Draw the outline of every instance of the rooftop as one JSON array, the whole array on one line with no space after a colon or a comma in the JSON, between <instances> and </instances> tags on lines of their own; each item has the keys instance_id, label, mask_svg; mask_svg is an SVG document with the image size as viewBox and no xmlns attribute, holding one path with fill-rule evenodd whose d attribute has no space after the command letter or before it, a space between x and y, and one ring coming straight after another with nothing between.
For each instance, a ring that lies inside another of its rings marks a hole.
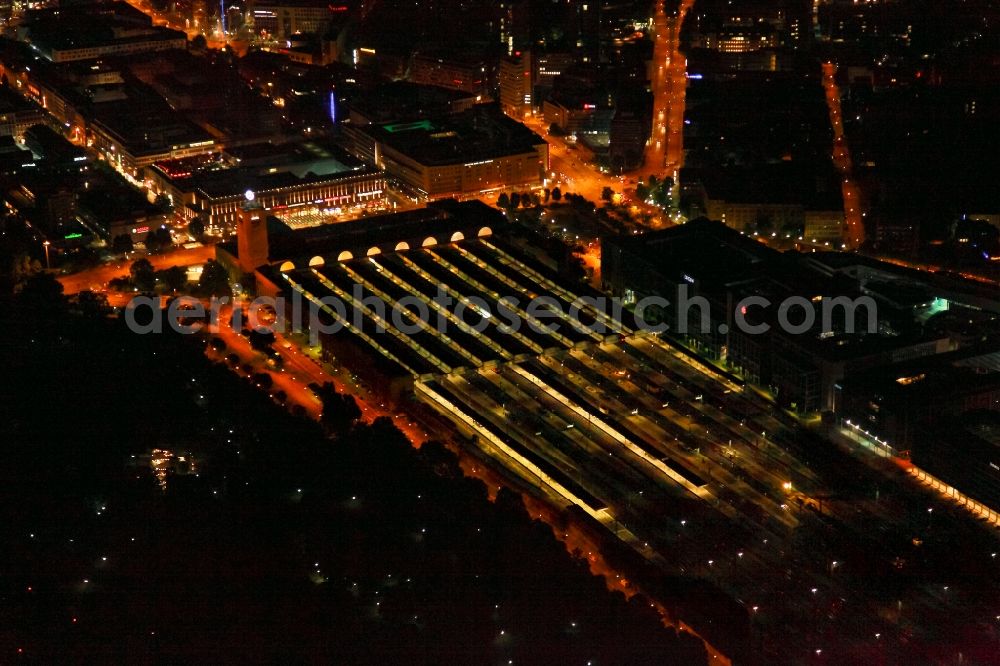
<instances>
[{"instance_id":1,"label":"rooftop","mask_svg":"<svg viewBox=\"0 0 1000 666\"><path fill-rule=\"evenodd\" d=\"M112 134L135 155L149 154L202 142L213 143L213 138L197 125L172 109L154 92L143 84L132 84L127 87L128 103L112 102L94 104L93 120Z\"/></svg>"},{"instance_id":2,"label":"rooftop","mask_svg":"<svg viewBox=\"0 0 1000 666\"><path fill-rule=\"evenodd\" d=\"M268 217L268 227L270 258L273 262L306 259L319 255L326 256L345 250L354 252L363 251L372 246L411 239L420 239L430 236L450 235L456 231L474 229L497 224L500 216L497 211L478 201L458 202L450 199L433 203L423 208L362 218L356 220L294 230L276 217ZM237 243L232 242L220 244L225 251L237 257Z\"/></svg>"},{"instance_id":3,"label":"rooftop","mask_svg":"<svg viewBox=\"0 0 1000 666\"><path fill-rule=\"evenodd\" d=\"M921 358L868 372L845 380L845 388L877 393L885 404L904 410L919 410L927 403L980 391L986 388L1000 389L1000 348L995 342L937 355Z\"/></svg>"},{"instance_id":4,"label":"rooftop","mask_svg":"<svg viewBox=\"0 0 1000 666\"><path fill-rule=\"evenodd\" d=\"M169 40L186 39L184 33L153 25L150 18L122 1L104 4L42 10L29 12L27 19L28 32L32 47L50 58L55 51L95 48L106 45L155 40Z\"/></svg>"},{"instance_id":5,"label":"rooftop","mask_svg":"<svg viewBox=\"0 0 1000 666\"><path fill-rule=\"evenodd\" d=\"M361 129L383 143L425 165L465 164L535 151L536 147L545 144L545 140L522 124L506 116L494 105L478 105L468 110L448 116L443 116L432 119L419 119L412 122L396 122L365 126Z\"/></svg>"},{"instance_id":6,"label":"rooftop","mask_svg":"<svg viewBox=\"0 0 1000 666\"><path fill-rule=\"evenodd\" d=\"M733 203L787 205L802 205L808 210L843 210L843 202L839 179L831 165L818 165L811 167L798 163L787 162L763 166L747 167L730 167L702 170L682 170L682 182L698 181L704 186L708 198Z\"/></svg>"},{"instance_id":7,"label":"rooftop","mask_svg":"<svg viewBox=\"0 0 1000 666\"><path fill-rule=\"evenodd\" d=\"M682 225L637 236L623 236L610 239L611 243L634 255L639 256L663 271L679 278L683 275L695 276L700 282L721 285L762 275L764 262L776 260L780 253L718 222L700 218Z\"/></svg>"},{"instance_id":8,"label":"rooftop","mask_svg":"<svg viewBox=\"0 0 1000 666\"><path fill-rule=\"evenodd\" d=\"M356 92L347 101L350 110L371 122L390 122L403 118L421 118L445 115L452 111L452 105L474 100L475 94L429 85L425 85L402 81L393 81Z\"/></svg>"},{"instance_id":9,"label":"rooftop","mask_svg":"<svg viewBox=\"0 0 1000 666\"><path fill-rule=\"evenodd\" d=\"M180 189L187 191L199 190L209 198L241 197L247 189L263 192L308 182L314 182L371 173L372 169L328 142L319 140L281 144L262 143L227 149L222 159L194 158L159 162L153 167L175 182Z\"/></svg>"}]
</instances>

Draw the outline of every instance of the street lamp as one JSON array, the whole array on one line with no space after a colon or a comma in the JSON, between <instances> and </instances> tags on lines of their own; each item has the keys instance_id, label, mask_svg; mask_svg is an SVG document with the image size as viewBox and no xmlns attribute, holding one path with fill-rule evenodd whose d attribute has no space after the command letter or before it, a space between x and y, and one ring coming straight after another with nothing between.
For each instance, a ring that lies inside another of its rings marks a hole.
<instances>
[{"instance_id":1,"label":"street lamp","mask_svg":"<svg viewBox=\"0 0 1000 666\"><path fill-rule=\"evenodd\" d=\"M47 270L51 269L50 262L49 248L52 243L48 240L43 241L43 245L45 253L46 263L46 268Z\"/></svg>"}]
</instances>

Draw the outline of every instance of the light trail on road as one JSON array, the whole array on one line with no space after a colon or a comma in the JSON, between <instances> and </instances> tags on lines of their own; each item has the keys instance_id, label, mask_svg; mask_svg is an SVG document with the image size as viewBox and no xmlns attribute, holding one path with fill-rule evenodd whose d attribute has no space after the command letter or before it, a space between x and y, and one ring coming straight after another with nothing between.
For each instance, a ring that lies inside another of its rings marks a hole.
<instances>
[{"instance_id":1,"label":"light trail on road","mask_svg":"<svg viewBox=\"0 0 1000 666\"><path fill-rule=\"evenodd\" d=\"M683 163L683 124L686 101L687 65L686 57L680 50L680 35L684 20L694 4L694 0L681 0L676 15L668 16L665 0L659 0L653 22L655 35L653 61L654 70L651 77L653 97L653 121L650 142L646 152L645 171L658 176L666 174L676 179L677 174Z\"/></svg>"},{"instance_id":2,"label":"light trail on road","mask_svg":"<svg viewBox=\"0 0 1000 666\"><path fill-rule=\"evenodd\" d=\"M852 162L844 131L840 92L835 79L837 66L831 62L827 62L822 65L824 91L829 111L834 141L832 157L835 166L842 180L843 203L847 230L845 241L850 249L858 249L865 241L860 189L854 180Z\"/></svg>"}]
</instances>

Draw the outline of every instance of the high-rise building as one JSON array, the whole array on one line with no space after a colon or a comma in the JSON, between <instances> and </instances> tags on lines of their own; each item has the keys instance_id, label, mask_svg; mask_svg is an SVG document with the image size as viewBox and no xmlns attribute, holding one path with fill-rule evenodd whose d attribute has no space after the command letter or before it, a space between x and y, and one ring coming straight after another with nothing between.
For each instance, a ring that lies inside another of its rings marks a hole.
<instances>
[{"instance_id":1,"label":"high-rise building","mask_svg":"<svg viewBox=\"0 0 1000 666\"><path fill-rule=\"evenodd\" d=\"M507 55L512 55L516 52L526 50L530 43L530 4L528 0L499 0L497 8L497 17L498 37Z\"/></svg>"},{"instance_id":2,"label":"high-rise building","mask_svg":"<svg viewBox=\"0 0 1000 666\"><path fill-rule=\"evenodd\" d=\"M333 15L333 10L330 4L321 0L256 0L251 14L255 30L266 33L280 40L286 40L297 34L304 33L316 33L324 31L330 22Z\"/></svg>"},{"instance_id":3,"label":"high-rise building","mask_svg":"<svg viewBox=\"0 0 1000 666\"><path fill-rule=\"evenodd\" d=\"M415 53L410 63L409 80L415 83L438 86L481 95L484 99L488 97L491 75L496 73L491 67L488 71L487 64L479 55L465 52L445 50L434 50Z\"/></svg>"},{"instance_id":4,"label":"high-rise building","mask_svg":"<svg viewBox=\"0 0 1000 666\"><path fill-rule=\"evenodd\" d=\"M501 60L499 73L500 100L502 109L508 116L519 120L530 115L533 101L532 94L534 77L533 72L533 63L530 52L514 52L516 53Z\"/></svg>"},{"instance_id":5,"label":"high-rise building","mask_svg":"<svg viewBox=\"0 0 1000 666\"><path fill-rule=\"evenodd\" d=\"M565 5L569 14L566 19L567 36L570 37L575 48L575 52L582 62L595 62L599 61L600 45L600 22L601 0L573 0Z\"/></svg>"},{"instance_id":6,"label":"high-rise building","mask_svg":"<svg viewBox=\"0 0 1000 666\"><path fill-rule=\"evenodd\" d=\"M613 169L620 170L632 170L642 165L644 148L649 136L649 127L648 120L634 113L625 111L618 111L611 121L609 135L609 159Z\"/></svg>"}]
</instances>

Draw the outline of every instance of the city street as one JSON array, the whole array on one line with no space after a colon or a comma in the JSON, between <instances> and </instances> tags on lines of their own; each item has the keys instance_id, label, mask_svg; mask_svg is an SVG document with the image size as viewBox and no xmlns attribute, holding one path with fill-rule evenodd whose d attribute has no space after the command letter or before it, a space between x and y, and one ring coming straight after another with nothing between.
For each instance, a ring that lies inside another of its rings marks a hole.
<instances>
[{"instance_id":1,"label":"city street","mask_svg":"<svg viewBox=\"0 0 1000 666\"><path fill-rule=\"evenodd\" d=\"M652 74L653 108L653 130L646 156L644 170L658 176L669 175L677 183L679 170L683 164L683 138L684 116L686 105L687 61L680 49L680 33L685 19L694 4L694 0L681 0L676 14L668 16L665 0L656 3L656 11L653 19L654 37L653 63L655 70Z\"/></svg>"},{"instance_id":2,"label":"city street","mask_svg":"<svg viewBox=\"0 0 1000 666\"><path fill-rule=\"evenodd\" d=\"M86 290L102 292L106 290L109 282L115 278L128 276L131 263L142 257L131 252L132 256L127 260L119 260L105 263L90 269L71 274L57 276L63 286L65 294L70 295ZM200 265L215 257L215 245L202 245L194 248L177 248L166 252L145 256L153 266L154 270L161 270L175 266L186 267Z\"/></svg>"},{"instance_id":3,"label":"city street","mask_svg":"<svg viewBox=\"0 0 1000 666\"><path fill-rule=\"evenodd\" d=\"M837 68L832 62L825 62L823 66L823 85L829 110L834 139L833 154L833 162L841 176L845 218L848 229L849 249L857 249L862 245L865 239L860 189L853 177L853 168L851 158L844 131L839 88L835 79Z\"/></svg>"},{"instance_id":4,"label":"city street","mask_svg":"<svg viewBox=\"0 0 1000 666\"><path fill-rule=\"evenodd\" d=\"M563 193L576 193L591 201L599 204L604 187L610 187L619 194L624 188L625 179L603 173L595 167L585 162L576 148L570 148L564 137L551 135L542 116L532 116L524 120L525 125L544 138L549 146L549 172L545 175L549 180L548 188L560 187Z\"/></svg>"},{"instance_id":5,"label":"city street","mask_svg":"<svg viewBox=\"0 0 1000 666\"><path fill-rule=\"evenodd\" d=\"M428 439L427 433L411 419L403 415L394 413L362 387L352 377L350 371L342 370L336 371L317 357L315 351L302 344L302 340L276 333L273 348L282 358L281 366L277 369L267 363L267 357L261 352L252 348L247 338L231 328L232 306L224 306L220 311L217 330L212 333L227 345L223 352L215 352L209 345L207 353L218 360L223 360L228 354L235 353L241 360L234 370L242 374L242 365L249 365L252 369L251 374L260 373L270 374L274 382L271 394L280 389L286 392L289 404L300 404L310 417L318 420L322 411L322 404L308 385L332 383L338 392L345 393L353 396L362 412L362 419L369 423L380 417L390 418L414 445L418 446Z\"/></svg>"}]
</instances>

